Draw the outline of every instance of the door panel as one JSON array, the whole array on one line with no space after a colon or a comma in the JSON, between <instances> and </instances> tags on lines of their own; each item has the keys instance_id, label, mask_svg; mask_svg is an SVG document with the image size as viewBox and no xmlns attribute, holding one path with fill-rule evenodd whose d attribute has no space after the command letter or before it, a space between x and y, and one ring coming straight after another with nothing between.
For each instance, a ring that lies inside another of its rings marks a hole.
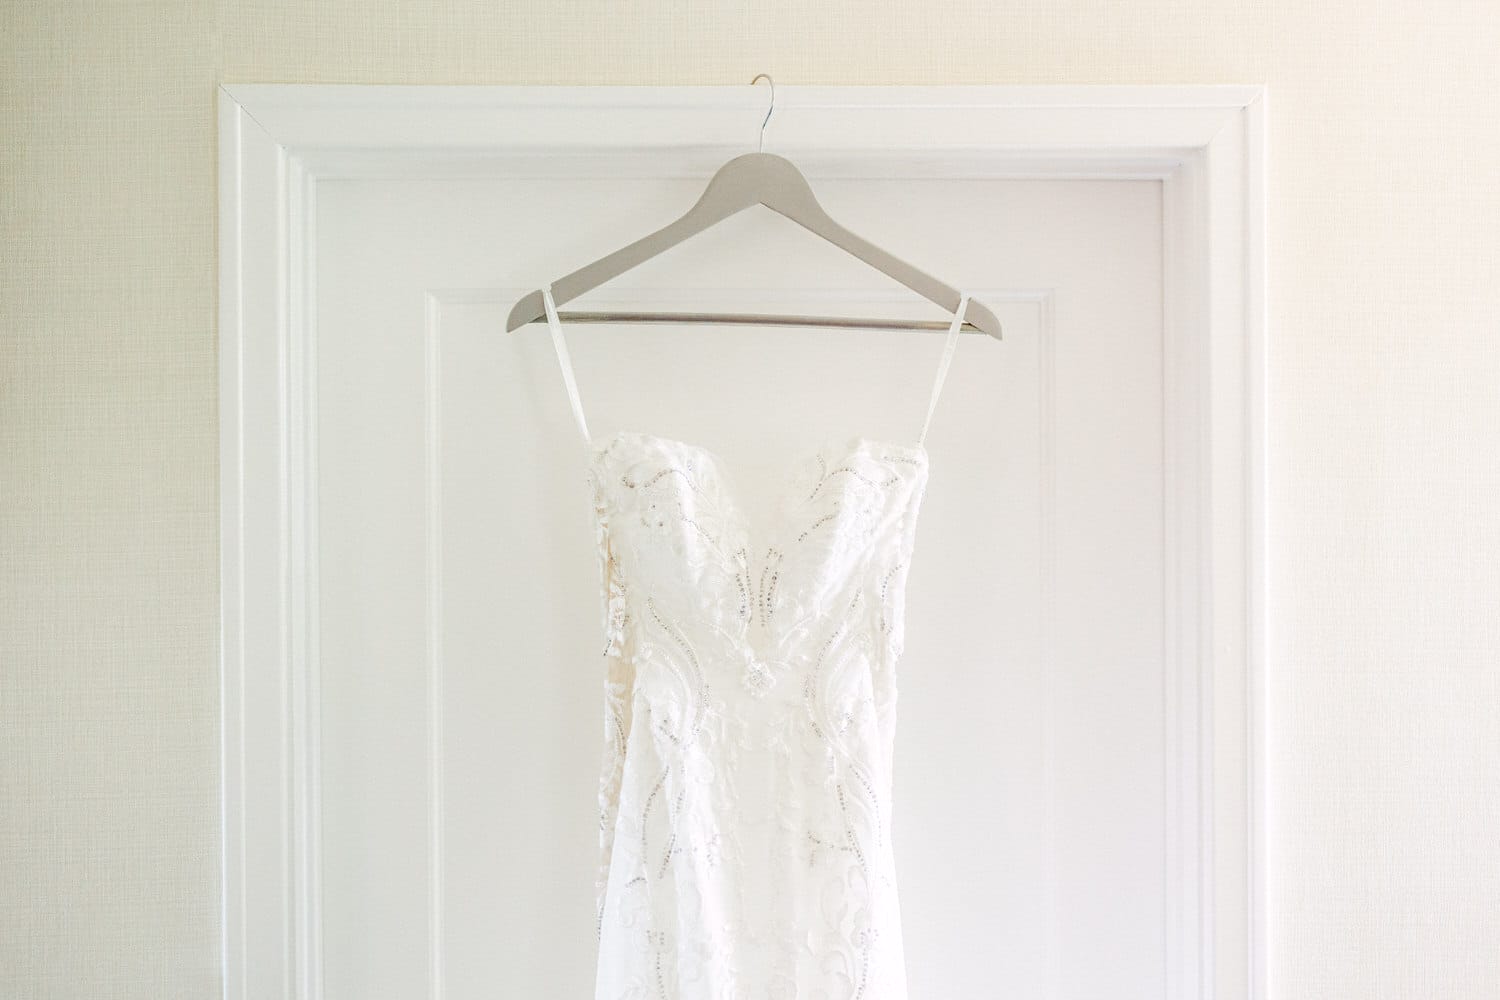
<instances>
[{"instance_id":1,"label":"door panel","mask_svg":"<svg viewBox=\"0 0 1500 1000\"><path fill-rule=\"evenodd\" d=\"M322 904L325 994L330 1000L425 996L437 962L448 997L592 996L598 764L603 742L601 605L580 442L544 323L502 332L514 298L672 219L696 199L706 178L608 176L563 170L542 176L320 182L317 209L317 403ZM893 825L912 997L1161 996L1164 896L1161 189L1158 181L813 178L829 213L880 245L986 300L1004 322L1006 339L961 338L927 441L932 463L908 585L907 646L901 663ZM942 334L579 325L566 332L594 439L626 426L702 443L724 456L748 502L768 497L786 464L829 436L915 440L942 347ZM938 310L780 217L758 210L735 217L565 308L614 306L828 312L943 318Z\"/></svg>"}]
</instances>

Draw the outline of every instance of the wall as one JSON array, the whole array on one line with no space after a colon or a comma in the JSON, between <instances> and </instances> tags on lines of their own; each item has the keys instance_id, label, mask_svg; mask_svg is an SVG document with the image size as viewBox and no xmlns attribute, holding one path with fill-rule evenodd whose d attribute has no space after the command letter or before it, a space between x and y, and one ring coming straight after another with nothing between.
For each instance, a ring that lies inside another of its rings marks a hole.
<instances>
[{"instance_id":1,"label":"wall","mask_svg":"<svg viewBox=\"0 0 1500 1000\"><path fill-rule=\"evenodd\" d=\"M151 3L5 2L0 95L3 365L0 385L0 995L28 997L212 997L219 988L217 745L216 195L215 84L224 82L728 84L768 70L783 84L1266 82L1270 88L1272 752L1271 994L1275 999L1500 996L1500 671L1500 328L1500 113L1500 8L1489 2L1291 2L873 3L863 0L723 6L644 0L614 4Z\"/></svg>"}]
</instances>

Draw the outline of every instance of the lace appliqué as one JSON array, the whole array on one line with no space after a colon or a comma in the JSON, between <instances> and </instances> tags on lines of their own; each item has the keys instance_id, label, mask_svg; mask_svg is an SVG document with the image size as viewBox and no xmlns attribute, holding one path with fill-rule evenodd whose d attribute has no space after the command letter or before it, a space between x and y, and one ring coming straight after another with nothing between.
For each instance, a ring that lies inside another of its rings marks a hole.
<instances>
[{"instance_id":1,"label":"lace appliqu\u00e9","mask_svg":"<svg viewBox=\"0 0 1500 1000\"><path fill-rule=\"evenodd\" d=\"M895 661L901 650L904 585L916 515L926 478L925 450L864 440L821 452L789 471L765 537L754 537L719 459L701 447L623 431L595 452L590 471L604 601L605 743L601 769L597 1000L741 1000L746 997L906 1000L900 924L888 834Z\"/></svg>"}]
</instances>

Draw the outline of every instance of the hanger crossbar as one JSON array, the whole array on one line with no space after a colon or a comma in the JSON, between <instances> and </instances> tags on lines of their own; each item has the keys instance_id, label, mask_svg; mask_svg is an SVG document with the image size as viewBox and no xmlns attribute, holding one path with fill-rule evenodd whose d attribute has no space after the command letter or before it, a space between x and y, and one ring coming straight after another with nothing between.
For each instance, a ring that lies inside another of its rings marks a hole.
<instances>
[{"instance_id":1,"label":"hanger crossbar","mask_svg":"<svg viewBox=\"0 0 1500 1000\"><path fill-rule=\"evenodd\" d=\"M613 311L558 311L559 321L568 324L628 324L643 323L810 327L878 330L946 332L952 321L935 321L853 317L735 313ZM987 333L971 322L964 322L959 331L965 333ZM544 322L546 317L540 317L529 322Z\"/></svg>"}]
</instances>

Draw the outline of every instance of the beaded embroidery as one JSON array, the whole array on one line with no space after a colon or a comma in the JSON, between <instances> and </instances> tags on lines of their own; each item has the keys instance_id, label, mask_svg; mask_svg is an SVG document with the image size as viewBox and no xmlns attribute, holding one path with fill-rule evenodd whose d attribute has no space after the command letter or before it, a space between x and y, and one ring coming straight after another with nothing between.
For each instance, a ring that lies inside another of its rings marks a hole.
<instances>
[{"instance_id":1,"label":"beaded embroidery","mask_svg":"<svg viewBox=\"0 0 1500 1000\"><path fill-rule=\"evenodd\" d=\"M594 452L590 470L606 604L606 740L600 786L601 816L615 824L601 832L597 998L815 996L905 1000L905 972L889 830L890 774L904 583L927 472L924 450L860 439L816 455L790 476L773 540L751 538L713 456L690 444L623 430Z\"/></svg>"}]
</instances>

